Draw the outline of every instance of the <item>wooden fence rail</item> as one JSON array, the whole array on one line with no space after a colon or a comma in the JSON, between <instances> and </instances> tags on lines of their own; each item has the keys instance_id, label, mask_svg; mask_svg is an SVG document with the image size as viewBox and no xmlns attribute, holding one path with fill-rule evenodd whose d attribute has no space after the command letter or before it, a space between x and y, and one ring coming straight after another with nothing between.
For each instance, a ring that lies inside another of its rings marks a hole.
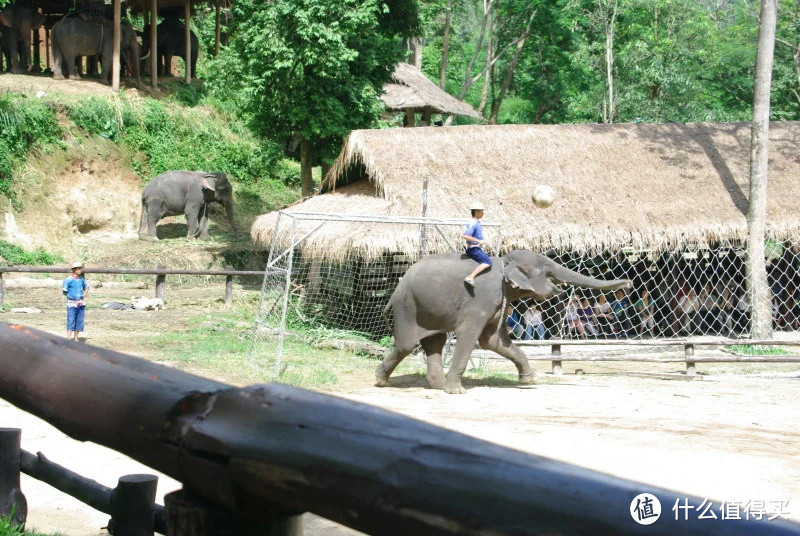
<instances>
[{"instance_id":1,"label":"wooden fence rail","mask_svg":"<svg viewBox=\"0 0 800 536\"><path fill-rule=\"evenodd\" d=\"M89 274L136 275L155 275L155 297L165 299L166 275L182 275L187 276L191 275L208 276L225 276L226 280L225 289L225 302L229 307L232 303L233 287L233 276L264 276L264 271L247 271L233 270L229 264L225 270L194 270L172 269L161 266L151 269L127 268L114 268L100 267L83 269L84 273ZM44 267L22 266L0 266L0 308L2 308L4 299L4 288L3 273L42 273L46 274L65 273L71 273L71 267Z\"/></svg>"},{"instance_id":2,"label":"wooden fence rail","mask_svg":"<svg viewBox=\"0 0 800 536\"><path fill-rule=\"evenodd\" d=\"M164 500L168 536L209 536L222 533L222 525L231 534L301 535L299 515L306 510L370 534L483 535L559 534L564 535L800 535L800 526L787 520L730 519L723 521L675 518L670 510L677 500L699 508L704 500L503 447L367 405L284 385L270 384L238 388L119 353L74 342L18 325L0 325L0 396L20 408L46 420L75 439L95 442L127 455L180 481L184 488ZM650 492L660 500L663 510L658 522L645 527L634 521L630 512L637 494Z\"/></svg>"},{"instance_id":3,"label":"wooden fence rail","mask_svg":"<svg viewBox=\"0 0 800 536\"><path fill-rule=\"evenodd\" d=\"M685 362L687 375L695 375L695 363L738 363L742 362L781 363L800 363L800 353L780 355L726 355L722 356L696 355L695 350L702 346L791 346L796 347L800 346L800 340L754 339L729 339L702 337L683 339L611 340L556 339L532 341L514 341L515 345L522 347L528 360L541 361L551 361L553 375L562 375L562 361L607 361L654 362L668 363L673 362ZM592 346L653 347L676 347L682 350L682 357L652 354L610 354L606 353L589 355L576 353L570 354L563 353L562 346L582 347ZM550 346L550 355L525 352L525 348L538 347Z\"/></svg>"}]
</instances>

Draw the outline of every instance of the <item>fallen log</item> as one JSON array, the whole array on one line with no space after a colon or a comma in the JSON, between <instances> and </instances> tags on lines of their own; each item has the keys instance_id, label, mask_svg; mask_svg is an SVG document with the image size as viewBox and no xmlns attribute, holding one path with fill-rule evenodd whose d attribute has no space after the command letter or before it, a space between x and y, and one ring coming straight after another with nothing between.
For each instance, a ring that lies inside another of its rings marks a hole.
<instances>
[{"instance_id":1,"label":"fallen log","mask_svg":"<svg viewBox=\"0 0 800 536\"><path fill-rule=\"evenodd\" d=\"M370 406L285 385L274 384L237 388L119 353L65 340L21 325L0 325L0 396L19 407L41 417L76 439L96 442L123 453L182 482L185 491L235 514L240 527L263 527L280 511L289 515L308 511L372 534L459 534L486 535L555 533L565 535L606 534L691 535L800 535L800 526L786 521L727 520L723 522L675 519L668 509L678 500L699 507L703 500L525 453L519 452ZM665 510L657 523L642 527L631 518L631 502L643 491L658 496Z\"/></svg>"}]
</instances>

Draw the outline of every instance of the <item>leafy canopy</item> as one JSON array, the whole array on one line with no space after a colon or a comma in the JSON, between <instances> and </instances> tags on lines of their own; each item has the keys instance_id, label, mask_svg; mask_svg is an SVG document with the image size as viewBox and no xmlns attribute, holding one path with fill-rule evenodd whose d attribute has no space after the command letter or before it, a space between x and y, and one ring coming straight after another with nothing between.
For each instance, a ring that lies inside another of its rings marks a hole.
<instances>
[{"instance_id":1,"label":"leafy canopy","mask_svg":"<svg viewBox=\"0 0 800 536\"><path fill-rule=\"evenodd\" d=\"M211 92L221 97L233 98L247 114L254 129L264 136L284 139L296 134L307 140L341 140L350 130L368 126L378 119L382 106L378 96L381 87L388 79L394 64L402 58L401 38L417 31L418 15L415 2L371 0L242 0L232 4L234 25L230 45L212 67L213 75L209 83Z\"/></svg>"}]
</instances>

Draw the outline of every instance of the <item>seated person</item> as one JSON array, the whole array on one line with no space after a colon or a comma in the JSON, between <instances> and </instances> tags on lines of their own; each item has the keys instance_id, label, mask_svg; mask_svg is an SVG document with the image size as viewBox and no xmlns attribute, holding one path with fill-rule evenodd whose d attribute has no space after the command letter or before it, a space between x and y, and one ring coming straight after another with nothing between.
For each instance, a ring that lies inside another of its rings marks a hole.
<instances>
[{"instance_id":1,"label":"seated person","mask_svg":"<svg viewBox=\"0 0 800 536\"><path fill-rule=\"evenodd\" d=\"M632 323L630 307L630 302L622 289L616 291L614 303L612 302L611 307L615 324L615 332L628 333L632 328Z\"/></svg>"},{"instance_id":2,"label":"seated person","mask_svg":"<svg viewBox=\"0 0 800 536\"><path fill-rule=\"evenodd\" d=\"M586 338L584 331L583 324L578 314L578 310L580 304L577 298L573 298L569 303L566 309L565 316L565 321L567 329L567 335L577 334L581 338Z\"/></svg>"},{"instance_id":3,"label":"seated person","mask_svg":"<svg viewBox=\"0 0 800 536\"><path fill-rule=\"evenodd\" d=\"M639 333L643 335L646 329L649 332L651 336L654 336L654 329L655 325L654 314L654 302L650 297L648 289L643 289L638 300L637 301L635 307L639 320Z\"/></svg>"},{"instance_id":4,"label":"seated person","mask_svg":"<svg viewBox=\"0 0 800 536\"><path fill-rule=\"evenodd\" d=\"M518 340L523 338L524 331L521 315L517 312L515 308L510 305L508 305L506 309L506 323L510 338Z\"/></svg>"},{"instance_id":5,"label":"seated person","mask_svg":"<svg viewBox=\"0 0 800 536\"><path fill-rule=\"evenodd\" d=\"M525 329L525 340L532 340L535 332L537 340L545 340L545 329L542 312L538 310L535 303L531 303L530 307L524 312L524 318L526 326Z\"/></svg>"},{"instance_id":6,"label":"seated person","mask_svg":"<svg viewBox=\"0 0 800 536\"><path fill-rule=\"evenodd\" d=\"M613 328L612 321L614 320L614 316L612 313L611 305L607 300L605 295L601 293L597 298L594 307L594 311L601 333L606 334L613 334Z\"/></svg>"},{"instance_id":7,"label":"seated person","mask_svg":"<svg viewBox=\"0 0 800 536\"><path fill-rule=\"evenodd\" d=\"M588 335L591 336L597 336L599 333L598 325L594 310L589 304L588 299L583 298L580 303L581 307L577 310L578 316L582 324L584 332L584 336Z\"/></svg>"}]
</instances>

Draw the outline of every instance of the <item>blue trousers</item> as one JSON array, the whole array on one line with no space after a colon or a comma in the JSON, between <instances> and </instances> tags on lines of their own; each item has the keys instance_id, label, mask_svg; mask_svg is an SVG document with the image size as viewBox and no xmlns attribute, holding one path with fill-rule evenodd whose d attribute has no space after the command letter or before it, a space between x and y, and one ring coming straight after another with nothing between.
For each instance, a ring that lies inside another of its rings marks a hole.
<instances>
[{"instance_id":1,"label":"blue trousers","mask_svg":"<svg viewBox=\"0 0 800 536\"><path fill-rule=\"evenodd\" d=\"M67 331L76 331L80 332L84 331L84 326L85 306L80 306L76 307L67 307Z\"/></svg>"}]
</instances>

